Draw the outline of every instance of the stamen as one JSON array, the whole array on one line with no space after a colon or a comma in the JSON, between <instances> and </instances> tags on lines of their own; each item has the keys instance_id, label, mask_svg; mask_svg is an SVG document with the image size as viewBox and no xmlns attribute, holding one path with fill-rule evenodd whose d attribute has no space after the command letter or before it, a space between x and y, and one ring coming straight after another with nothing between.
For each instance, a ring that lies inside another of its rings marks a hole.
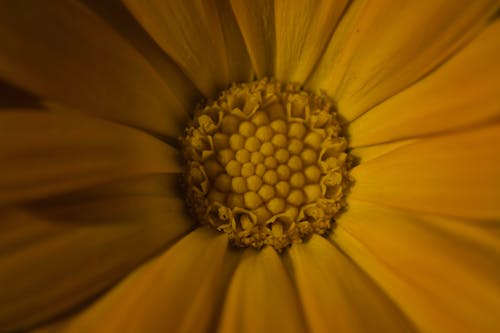
<instances>
[{"instance_id":1,"label":"stamen","mask_svg":"<svg viewBox=\"0 0 500 333\"><path fill-rule=\"evenodd\" d=\"M185 176L188 203L201 223L207 224L226 233L236 246L260 248L268 244L280 251L292 243L301 241L314 233L323 234L330 229L335 217L345 205L344 194L350 182L348 173L350 158L345 151L347 147L346 139L340 136L340 124L332 104L325 95L304 92L298 85L285 85L265 79L249 83L236 84L222 93L217 100L197 108L184 138L184 154L187 166Z\"/></svg>"}]
</instances>

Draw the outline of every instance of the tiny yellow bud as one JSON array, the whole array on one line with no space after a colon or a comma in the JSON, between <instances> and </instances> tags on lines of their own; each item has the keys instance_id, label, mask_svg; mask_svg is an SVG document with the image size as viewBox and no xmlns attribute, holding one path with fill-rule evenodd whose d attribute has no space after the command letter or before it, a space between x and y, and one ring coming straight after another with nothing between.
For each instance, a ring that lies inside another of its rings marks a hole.
<instances>
[{"instance_id":1,"label":"tiny yellow bud","mask_svg":"<svg viewBox=\"0 0 500 333\"><path fill-rule=\"evenodd\" d=\"M304 194L301 190L297 189L293 189L295 190L292 190L288 197L286 198L287 202L297 207L304 203L305 199L306 199Z\"/></svg>"},{"instance_id":2,"label":"tiny yellow bud","mask_svg":"<svg viewBox=\"0 0 500 333\"><path fill-rule=\"evenodd\" d=\"M304 172L304 173L308 181L313 182L317 182L319 181L321 176L321 172L319 168L315 165L312 165L307 167L306 168Z\"/></svg>"},{"instance_id":3,"label":"tiny yellow bud","mask_svg":"<svg viewBox=\"0 0 500 333\"><path fill-rule=\"evenodd\" d=\"M260 163L256 165L255 170L255 174L260 177L262 177L267 169L263 163Z\"/></svg>"},{"instance_id":4,"label":"tiny yellow bud","mask_svg":"<svg viewBox=\"0 0 500 333\"><path fill-rule=\"evenodd\" d=\"M301 153L301 157L303 161L306 165L310 165L318 163L317 162L317 152L311 149L306 149Z\"/></svg>"},{"instance_id":5,"label":"tiny yellow bud","mask_svg":"<svg viewBox=\"0 0 500 333\"><path fill-rule=\"evenodd\" d=\"M279 165L276 170L277 174L278 172L279 179L284 180L288 180L290 176L291 172L288 166L286 165Z\"/></svg>"},{"instance_id":6,"label":"tiny yellow bud","mask_svg":"<svg viewBox=\"0 0 500 333\"><path fill-rule=\"evenodd\" d=\"M265 206L261 206L254 210L255 215L256 215L258 220L261 221L266 221L272 217L272 215L267 209Z\"/></svg>"},{"instance_id":7,"label":"tiny yellow bud","mask_svg":"<svg viewBox=\"0 0 500 333\"><path fill-rule=\"evenodd\" d=\"M266 157L264 161L264 165L269 169L273 169L277 167L278 165L278 161L272 156L268 156L270 157Z\"/></svg>"},{"instance_id":8,"label":"tiny yellow bud","mask_svg":"<svg viewBox=\"0 0 500 333\"><path fill-rule=\"evenodd\" d=\"M289 137L291 138L302 139L305 135L307 131L307 130L304 124L294 122L289 125L288 134Z\"/></svg>"},{"instance_id":9,"label":"tiny yellow bud","mask_svg":"<svg viewBox=\"0 0 500 333\"><path fill-rule=\"evenodd\" d=\"M287 132L287 125L285 121L281 119L276 119L271 122L270 126L274 131L276 133L286 134Z\"/></svg>"},{"instance_id":10,"label":"tiny yellow bud","mask_svg":"<svg viewBox=\"0 0 500 333\"><path fill-rule=\"evenodd\" d=\"M286 206L285 201L283 198L273 198L266 205L268 209L271 213L276 214L280 213L284 211Z\"/></svg>"},{"instance_id":11,"label":"tiny yellow bud","mask_svg":"<svg viewBox=\"0 0 500 333\"><path fill-rule=\"evenodd\" d=\"M262 185L262 178L256 175L252 175L246 179L247 187L249 190L257 192L260 188Z\"/></svg>"},{"instance_id":12,"label":"tiny yellow bud","mask_svg":"<svg viewBox=\"0 0 500 333\"><path fill-rule=\"evenodd\" d=\"M265 156L270 156L274 154L274 145L270 142L265 142L261 145L260 150L260 152Z\"/></svg>"},{"instance_id":13,"label":"tiny yellow bud","mask_svg":"<svg viewBox=\"0 0 500 333\"><path fill-rule=\"evenodd\" d=\"M269 118L266 112L262 111L256 111L251 120L255 125L260 126L264 125L269 123Z\"/></svg>"},{"instance_id":14,"label":"tiny yellow bud","mask_svg":"<svg viewBox=\"0 0 500 333\"><path fill-rule=\"evenodd\" d=\"M217 190L228 193L231 189L231 178L229 175L225 174L221 174L215 179L214 186Z\"/></svg>"},{"instance_id":15,"label":"tiny yellow bud","mask_svg":"<svg viewBox=\"0 0 500 333\"><path fill-rule=\"evenodd\" d=\"M217 158L219 162L223 165L225 165L234 159L234 152L230 149L224 149L220 151L219 151L217 155Z\"/></svg>"},{"instance_id":16,"label":"tiny yellow bud","mask_svg":"<svg viewBox=\"0 0 500 333\"><path fill-rule=\"evenodd\" d=\"M321 147L323 139L321 135L319 133L315 132L309 132L304 139L304 142L312 147L317 150Z\"/></svg>"},{"instance_id":17,"label":"tiny yellow bud","mask_svg":"<svg viewBox=\"0 0 500 333\"><path fill-rule=\"evenodd\" d=\"M284 181L279 181L275 186L276 194L282 197L286 197L289 193L290 189L290 185L288 182Z\"/></svg>"},{"instance_id":18,"label":"tiny yellow bud","mask_svg":"<svg viewBox=\"0 0 500 333\"><path fill-rule=\"evenodd\" d=\"M303 143L297 139L293 139L295 138L289 140L288 149L289 152L293 154L297 154L297 155L301 153L303 149Z\"/></svg>"},{"instance_id":19,"label":"tiny yellow bud","mask_svg":"<svg viewBox=\"0 0 500 333\"><path fill-rule=\"evenodd\" d=\"M252 152L251 154L250 161L256 165L263 162L264 160L264 156L260 151L258 152Z\"/></svg>"},{"instance_id":20,"label":"tiny yellow bud","mask_svg":"<svg viewBox=\"0 0 500 333\"><path fill-rule=\"evenodd\" d=\"M275 147L283 148L287 146L287 138L285 135L281 134L276 134L272 137L271 141Z\"/></svg>"},{"instance_id":21,"label":"tiny yellow bud","mask_svg":"<svg viewBox=\"0 0 500 333\"><path fill-rule=\"evenodd\" d=\"M246 182L245 178L241 177L235 177L233 178L232 179L232 188L233 192L243 194L241 193L245 193L247 190Z\"/></svg>"},{"instance_id":22,"label":"tiny yellow bud","mask_svg":"<svg viewBox=\"0 0 500 333\"><path fill-rule=\"evenodd\" d=\"M214 134L213 139L215 149L218 151L229 147L229 136L225 134L219 132Z\"/></svg>"},{"instance_id":23,"label":"tiny yellow bud","mask_svg":"<svg viewBox=\"0 0 500 333\"><path fill-rule=\"evenodd\" d=\"M266 184L273 185L277 183L278 181L278 176L275 170L268 170L264 173L263 178L263 180Z\"/></svg>"},{"instance_id":24,"label":"tiny yellow bud","mask_svg":"<svg viewBox=\"0 0 500 333\"><path fill-rule=\"evenodd\" d=\"M295 187L298 188L300 188L304 186L306 180L304 174L301 172L297 172L293 174L290 179L290 184Z\"/></svg>"},{"instance_id":25,"label":"tiny yellow bud","mask_svg":"<svg viewBox=\"0 0 500 333\"><path fill-rule=\"evenodd\" d=\"M237 117L229 115L226 115L222 120L221 127L221 131L226 134L230 135L237 132L240 121Z\"/></svg>"},{"instance_id":26,"label":"tiny yellow bud","mask_svg":"<svg viewBox=\"0 0 500 333\"><path fill-rule=\"evenodd\" d=\"M270 141L273 135L273 130L268 126L260 126L256 131L255 136L260 140L263 142Z\"/></svg>"},{"instance_id":27,"label":"tiny yellow bud","mask_svg":"<svg viewBox=\"0 0 500 333\"><path fill-rule=\"evenodd\" d=\"M226 169L227 174L231 176L236 177L241 175L241 163L235 160L232 160L228 162L225 169Z\"/></svg>"},{"instance_id":28,"label":"tiny yellow bud","mask_svg":"<svg viewBox=\"0 0 500 333\"><path fill-rule=\"evenodd\" d=\"M267 201L274 197L275 195L275 191L273 187L269 185L265 184L261 186L261 187L258 191L259 196L265 201Z\"/></svg>"},{"instance_id":29,"label":"tiny yellow bud","mask_svg":"<svg viewBox=\"0 0 500 333\"><path fill-rule=\"evenodd\" d=\"M287 164L290 169L294 171L298 171L302 170L303 166L302 159L298 156L295 155L290 157Z\"/></svg>"},{"instance_id":30,"label":"tiny yellow bud","mask_svg":"<svg viewBox=\"0 0 500 333\"><path fill-rule=\"evenodd\" d=\"M241 175L244 177L249 177L255 174L255 166L253 163L249 162L242 164L241 173Z\"/></svg>"},{"instance_id":31,"label":"tiny yellow bud","mask_svg":"<svg viewBox=\"0 0 500 333\"><path fill-rule=\"evenodd\" d=\"M244 136L247 137L255 136L254 135L256 131L256 127L255 124L249 121L243 121L239 126L239 133Z\"/></svg>"},{"instance_id":32,"label":"tiny yellow bud","mask_svg":"<svg viewBox=\"0 0 500 333\"><path fill-rule=\"evenodd\" d=\"M237 151L242 148L243 148L245 143L245 139L242 135L238 134L232 134L229 139L229 143L230 147L233 151Z\"/></svg>"},{"instance_id":33,"label":"tiny yellow bud","mask_svg":"<svg viewBox=\"0 0 500 333\"><path fill-rule=\"evenodd\" d=\"M249 209L254 209L258 207L262 204L262 200L260 196L257 193L253 192L247 192L242 196L244 196L244 200L245 206Z\"/></svg>"},{"instance_id":34,"label":"tiny yellow bud","mask_svg":"<svg viewBox=\"0 0 500 333\"><path fill-rule=\"evenodd\" d=\"M250 152L255 152L259 150L261 146L261 142L255 137L250 137L246 139L244 147Z\"/></svg>"},{"instance_id":35,"label":"tiny yellow bud","mask_svg":"<svg viewBox=\"0 0 500 333\"><path fill-rule=\"evenodd\" d=\"M237 151L235 155L236 160L241 163L245 163L249 161L250 159L250 153L248 150L244 149L241 149Z\"/></svg>"},{"instance_id":36,"label":"tiny yellow bud","mask_svg":"<svg viewBox=\"0 0 500 333\"><path fill-rule=\"evenodd\" d=\"M288 161L289 157L289 153L286 149L280 148L278 150L275 155L276 159L279 163L285 163Z\"/></svg>"},{"instance_id":37,"label":"tiny yellow bud","mask_svg":"<svg viewBox=\"0 0 500 333\"><path fill-rule=\"evenodd\" d=\"M303 190L306 196L308 204L309 203L315 201L321 197L321 189L319 185L317 184L311 184L306 186L305 186Z\"/></svg>"}]
</instances>

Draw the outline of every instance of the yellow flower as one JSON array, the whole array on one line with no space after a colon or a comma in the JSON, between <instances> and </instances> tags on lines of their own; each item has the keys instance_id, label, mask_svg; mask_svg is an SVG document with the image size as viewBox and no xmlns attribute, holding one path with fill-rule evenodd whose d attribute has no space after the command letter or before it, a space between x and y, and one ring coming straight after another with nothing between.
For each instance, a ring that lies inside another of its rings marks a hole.
<instances>
[{"instance_id":1,"label":"yellow flower","mask_svg":"<svg viewBox=\"0 0 500 333\"><path fill-rule=\"evenodd\" d=\"M192 1L2 0L0 8L0 331L81 332L496 332L500 330L500 243L498 229L500 218L500 42L499 1L478 0L397 1L393 0L316 1L256 0ZM229 244L227 235L201 226L186 212L183 195L177 187L183 167L179 160L179 140L197 103L204 98L213 100L233 82L246 82L266 77L302 85L308 91L324 91L337 105L336 110L347 126L350 153L360 159L350 173L355 182L346 197L347 206L326 236L315 235L278 253L272 247L236 249Z\"/></svg>"}]
</instances>

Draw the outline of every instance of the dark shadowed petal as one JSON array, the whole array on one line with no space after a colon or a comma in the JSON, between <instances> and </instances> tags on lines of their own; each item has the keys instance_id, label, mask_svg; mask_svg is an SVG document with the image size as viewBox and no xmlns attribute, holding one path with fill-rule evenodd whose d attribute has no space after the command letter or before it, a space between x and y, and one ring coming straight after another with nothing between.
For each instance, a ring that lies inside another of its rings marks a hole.
<instances>
[{"instance_id":1,"label":"dark shadowed petal","mask_svg":"<svg viewBox=\"0 0 500 333\"><path fill-rule=\"evenodd\" d=\"M259 78L274 75L275 34L274 7L273 2L268 0L257 0L250 2L243 0L231 0L231 5L245 42L254 70Z\"/></svg>"},{"instance_id":2,"label":"dark shadowed petal","mask_svg":"<svg viewBox=\"0 0 500 333\"><path fill-rule=\"evenodd\" d=\"M0 185L0 203L3 204L36 199L89 186L95 184L135 175L150 173L168 173L179 172L181 168L178 162L177 151L165 143L141 131L122 125L72 112L59 111L21 110L3 110L0 114Z\"/></svg>"},{"instance_id":3,"label":"dark shadowed petal","mask_svg":"<svg viewBox=\"0 0 500 333\"><path fill-rule=\"evenodd\" d=\"M246 80L250 77L251 67L246 51L241 53L231 48L238 48L243 49L243 41L234 20L228 3L224 4L213 0L205 1L185 1L181 0L165 1L159 0L147 1L125 0L123 1L130 11L163 49L180 67L206 97L214 97L217 92L235 81ZM237 68L232 65L240 62L244 65ZM246 60L238 59L244 56Z\"/></svg>"},{"instance_id":4,"label":"dark shadowed petal","mask_svg":"<svg viewBox=\"0 0 500 333\"><path fill-rule=\"evenodd\" d=\"M109 26L87 8L75 1L63 0L53 0L50 5L34 0L23 1L7 0L0 3L0 41L2 48L0 55L0 77L47 99L54 100L70 108L120 122L155 133L174 136L182 134L191 102L184 98L189 94L178 94L176 86L182 78L173 75L167 84L137 50L130 45Z\"/></svg>"},{"instance_id":5,"label":"dark shadowed petal","mask_svg":"<svg viewBox=\"0 0 500 333\"><path fill-rule=\"evenodd\" d=\"M186 236L166 252L150 261L134 272L114 288L81 313L64 322L54 325L60 332L145 332L152 333L175 332L198 333L211 331L221 300L220 296L223 292L230 274L234 268L236 258L233 253L227 251L227 237L205 228L199 228ZM53 332L55 327L48 327L46 332Z\"/></svg>"},{"instance_id":6,"label":"dark shadowed petal","mask_svg":"<svg viewBox=\"0 0 500 333\"><path fill-rule=\"evenodd\" d=\"M0 287L0 331L6 331L29 327L61 314L96 296L115 283L143 261L162 250L172 241L178 238L192 228L193 222L185 213L184 202L180 199L176 188L177 174L164 175L158 174L120 181L55 198L11 208L5 206L0 214L0 264L1 270Z\"/></svg>"}]
</instances>

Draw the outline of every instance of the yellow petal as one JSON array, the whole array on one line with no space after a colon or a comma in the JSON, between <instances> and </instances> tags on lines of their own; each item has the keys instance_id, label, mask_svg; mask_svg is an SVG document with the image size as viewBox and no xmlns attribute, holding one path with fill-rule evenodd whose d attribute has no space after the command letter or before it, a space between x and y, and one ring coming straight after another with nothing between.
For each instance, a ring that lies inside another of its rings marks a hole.
<instances>
[{"instance_id":1,"label":"yellow petal","mask_svg":"<svg viewBox=\"0 0 500 333\"><path fill-rule=\"evenodd\" d=\"M58 332L101 332L105 333L112 332L207 332L214 319L221 301L220 297L234 265L234 258L227 250L227 237L205 228L200 228L185 237L165 253L145 264L84 311L65 322L59 324ZM47 332L53 331L48 327Z\"/></svg>"},{"instance_id":2,"label":"yellow petal","mask_svg":"<svg viewBox=\"0 0 500 333\"><path fill-rule=\"evenodd\" d=\"M0 71L5 79L47 99L54 100L70 108L85 112L160 134L175 136L182 134L191 101L182 99L184 95L177 95L175 86L179 79L174 77L168 85L143 57L102 20L82 5L74 1L56 0L49 5L35 0L23 2L0 2L0 38L2 49L0 56Z\"/></svg>"},{"instance_id":3,"label":"yellow petal","mask_svg":"<svg viewBox=\"0 0 500 333\"><path fill-rule=\"evenodd\" d=\"M227 86L232 80L226 47L224 31L220 21L221 16L218 12L216 1L184 1L180 0L166 1L158 0L146 1L124 0L125 5L147 31L163 49L181 68L197 87L205 96L213 98L216 92Z\"/></svg>"},{"instance_id":4,"label":"yellow petal","mask_svg":"<svg viewBox=\"0 0 500 333\"><path fill-rule=\"evenodd\" d=\"M351 149L351 154L357 159L359 163L364 163L384 155L393 151L394 150L412 143L418 142L416 138L411 140L405 140L388 143L375 145L374 146L358 147Z\"/></svg>"},{"instance_id":5,"label":"yellow petal","mask_svg":"<svg viewBox=\"0 0 500 333\"><path fill-rule=\"evenodd\" d=\"M229 74L229 80L232 82L246 82L251 80L253 75L253 70L249 55L241 32L237 22L229 0L215 1L224 38Z\"/></svg>"},{"instance_id":6,"label":"yellow petal","mask_svg":"<svg viewBox=\"0 0 500 333\"><path fill-rule=\"evenodd\" d=\"M0 328L8 331L26 328L63 313L91 299L111 286L138 265L192 228L193 220L186 215L183 201L172 196L174 188L152 189L154 195L143 195L145 183L175 183L177 175L157 176L152 179L140 179L103 186L87 191L17 208L4 208L0 213L0 286Z\"/></svg>"},{"instance_id":7,"label":"yellow petal","mask_svg":"<svg viewBox=\"0 0 500 333\"><path fill-rule=\"evenodd\" d=\"M176 150L159 140L140 131L114 123L73 113L63 112L49 112L41 110L5 110L0 113L0 184L0 203L31 200L74 190L92 185L125 177L149 173L164 173L179 172L181 168L178 163Z\"/></svg>"},{"instance_id":8,"label":"yellow petal","mask_svg":"<svg viewBox=\"0 0 500 333\"><path fill-rule=\"evenodd\" d=\"M258 252L251 250L246 251L232 279L227 293L223 310L219 323L218 332L237 332L241 333L252 332L298 332L305 332L304 321L298 302L298 298L281 260L273 249L268 247Z\"/></svg>"},{"instance_id":9,"label":"yellow petal","mask_svg":"<svg viewBox=\"0 0 500 333\"><path fill-rule=\"evenodd\" d=\"M273 75L274 71L275 37L274 6L272 1L264 0L257 0L250 2L243 0L231 0L231 5L245 42L254 69L258 78Z\"/></svg>"},{"instance_id":10,"label":"yellow petal","mask_svg":"<svg viewBox=\"0 0 500 333\"><path fill-rule=\"evenodd\" d=\"M376 159L361 164L353 169L351 173L356 182L349 195L353 198L415 210L444 214L452 216L485 219L498 219L500 215L500 148L500 125L496 124L478 129L426 139L404 146Z\"/></svg>"},{"instance_id":11,"label":"yellow petal","mask_svg":"<svg viewBox=\"0 0 500 333\"><path fill-rule=\"evenodd\" d=\"M293 269L297 285L307 320L313 332L330 332L332 328L336 332L410 332L414 330L404 316L394 305L367 276L337 249L322 237L316 235L304 244L294 244L288 253Z\"/></svg>"},{"instance_id":12,"label":"yellow petal","mask_svg":"<svg viewBox=\"0 0 500 333\"><path fill-rule=\"evenodd\" d=\"M500 39L500 21L496 21L466 47L436 71L407 89L371 110L350 124L349 129L352 146L360 146L414 137L461 128L483 122L499 116L500 92Z\"/></svg>"},{"instance_id":13,"label":"yellow petal","mask_svg":"<svg viewBox=\"0 0 500 333\"><path fill-rule=\"evenodd\" d=\"M336 26L348 2L347 0L332 1L328 0L320 1L298 1L276 0L275 5L276 58L276 70L275 75L279 80L297 82L301 83L305 81L318 61Z\"/></svg>"},{"instance_id":14,"label":"yellow petal","mask_svg":"<svg viewBox=\"0 0 500 333\"><path fill-rule=\"evenodd\" d=\"M429 2L415 0L400 2L385 0L377 2L362 0L353 3L336 30L325 52L308 85L309 89L323 89L336 100L343 116L348 120L354 119L375 105L404 89L434 69L475 36L486 24L498 8L498 2L494 0L469 1L465 0L440 0Z\"/></svg>"},{"instance_id":15,"label":"yellow petal","mask_svg":"<svg viewBox=\"0 0 500 333\"><path fill-rule=\"evenodd\" d=\"M500 273L500 246L497 237L491 236L488 228L477 227L474 221L464 221L432 215L415 214L409 211L405 211L374 204L351 200L349 210L337 220L339 226L332 234L333 241L363 269L391 297L421 332L497 332L500 328L497 320L500 314L500 288L498 284L498 277Z\"/></svg>"},{"instance_id":16,"label":"yellow petal","mask_svg":"<svg viewBox=\"0 0 500 333\"><path fill-rule=\"evenodd\" d=\"M200 98L200 93L171 58L167 56L163 50L154 40L142 27L130 13L122 2L117 0L111 1L89 0L84 0L83 3L102 18L115 29L117 33L139 52L150 64L168 86L174 96L182 103L184 108L189 109L193 107L192 103Z\"/></svg>"}]
</instances>

